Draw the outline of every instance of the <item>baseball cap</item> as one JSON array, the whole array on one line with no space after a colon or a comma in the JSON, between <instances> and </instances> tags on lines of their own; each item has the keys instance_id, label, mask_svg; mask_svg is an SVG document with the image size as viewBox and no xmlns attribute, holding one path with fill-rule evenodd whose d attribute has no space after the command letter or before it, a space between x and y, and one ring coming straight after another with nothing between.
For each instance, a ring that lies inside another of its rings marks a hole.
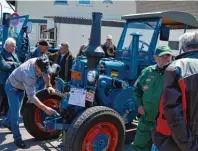
<instances>
[{"instance_id":1,"label":"baseball cap","mask_svg":"<svg viewBox=\"0 0 198 151\"><path fill-rule=\"evenodd\" d=\"M41 71L47 74L49 73L53 73L52 67L50 66L50 62L47 56L43 55L43 56L37 58L36 62L37 66L41 69Z\"/></svg>"},{"instance_id":2,"label":"baseball cap","mask_svg":"<svg viewBox=\"0 0 198 151\"><path fill-rule=\"evenodd\" d=\"M105 39L109 39L112 40L112 35L107 35L107 38Z\"/></svg>"},{"instance_id":3,"label":"baseball cap","mask_svg":"<svg viewBox=\"0 0 198 151\"><path fill-rule=\"evenodd\" d=\"M155 55L159 57L163 55L168 54L172 55L172 51L170 47L168 46L161 46L157 48L155 54Z\"/></svg>"}]
</instances>

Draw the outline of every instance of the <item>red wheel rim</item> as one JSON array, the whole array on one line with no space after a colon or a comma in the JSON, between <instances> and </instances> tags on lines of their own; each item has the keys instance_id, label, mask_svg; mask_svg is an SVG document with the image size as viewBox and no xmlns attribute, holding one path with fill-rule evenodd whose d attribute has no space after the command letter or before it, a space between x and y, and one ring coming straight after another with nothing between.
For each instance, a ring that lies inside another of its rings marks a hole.
<instances>
[{"instance_id":1,"label":"red wheel rim","mask_svg":"<svg viewBox=\"0 0 198 151\"><path fill-rule=\"evenodd\" d=\"M93 144L96 139L99 135L106 135L108 138L108 143L105 149L105 151L114 151L116 148L118 141L118 131L116 127L113 123L107 122L100 122L91 128L87 133L83 141L82 147L82 151L93 151Z\"/></svg>"},{"instance_id":2,"label":"red wheel rim","mask_svg":"<svg viewBox=\"0 0 198 151\"><path fill-rule=\"evenodd\" d=\"M51 133L52 132L56 131L56 129L53 129L48 131L44 131L44 118L41 117L41 115L43 115L47 116L46 113L39 108L37 107L35 112L34 121L35 119L35 124L37 127L38 128L43 132ZM48 99L42 102L42 103L49 107L54 108L52 109L57 110L59 107L59 101L54 99Z\"/></svg>"}]
</instances>

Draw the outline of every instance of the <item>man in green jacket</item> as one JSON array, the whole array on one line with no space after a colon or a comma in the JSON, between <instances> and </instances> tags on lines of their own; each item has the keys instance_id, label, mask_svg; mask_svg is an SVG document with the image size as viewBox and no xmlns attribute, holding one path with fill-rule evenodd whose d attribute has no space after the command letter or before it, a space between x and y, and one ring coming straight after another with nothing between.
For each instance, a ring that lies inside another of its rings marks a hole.
<instances>
[{"instance_id":1,"label":"man in green jacket","mask_svg":"<svg viewBox=\"0 0 198 151\"><path fill-rule=\"evenodd\" d=\"M172 60L172 54L171 49L167 46L161 46L156 49L155 55L154 53L154 58L157 64L155 65L150 66L144 69L139 77L136 82L133 94L138 107L138 112L140 115L139 121L134 141L132 145L132 151L150 151L152 146L151 131L155 124L155 120L158 110L159 103L162 91L163 82L163 78L165 69Z\"/></svg>"}]
</instances>

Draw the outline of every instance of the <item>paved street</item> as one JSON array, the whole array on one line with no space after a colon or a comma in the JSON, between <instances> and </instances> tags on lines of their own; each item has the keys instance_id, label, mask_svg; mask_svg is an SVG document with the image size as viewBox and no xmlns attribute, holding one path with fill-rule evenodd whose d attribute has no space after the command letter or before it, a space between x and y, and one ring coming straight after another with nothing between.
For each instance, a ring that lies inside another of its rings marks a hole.
<instances>
[{"instance_id":1,"label":"paved street","mask_svg":"<svg viewBox=\"0 0 198 151\"><path fill-rule=\"evenodd\" d=\"M61 151L61 142L53 141L47 141L49 142L43 141L37 141L28 133L24 127L23 123L21 121L20 126L20 130L22 134L22 136L26 143L27 148L22 150L25 151L57 151ZM8 129L0 127L0 151L21 151L22 149L17 148L13 142L12 134L11 133ZM129 151L128 147L126 146L124 150L125 151ZM0 121L1 123L1 118Z\"/></svg>"}]
</instances>

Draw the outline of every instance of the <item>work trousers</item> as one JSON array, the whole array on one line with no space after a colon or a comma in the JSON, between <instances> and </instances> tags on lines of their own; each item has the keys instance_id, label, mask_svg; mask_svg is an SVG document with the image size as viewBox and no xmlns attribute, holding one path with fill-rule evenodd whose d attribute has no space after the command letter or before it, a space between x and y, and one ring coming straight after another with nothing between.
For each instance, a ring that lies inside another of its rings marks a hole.
<instances>
[{"instance_id":1,"label":"work trousers","mask_svg":"<svg viewBox=\"0 0 198 151\"><path fill-rule=\"evenodd\" d=\"M19 129L19 123L20 111L23 101L23 99L25 94L23 90L20 90L13 87L7 80L5 86L5 91L7 95L8 99L9 109L7 116L4 120L3 123L6 125L10 125L11 127L12 132L14 140L15 139L20 139L21 137L21 135Z\"/></svg>"}]
</instances>

